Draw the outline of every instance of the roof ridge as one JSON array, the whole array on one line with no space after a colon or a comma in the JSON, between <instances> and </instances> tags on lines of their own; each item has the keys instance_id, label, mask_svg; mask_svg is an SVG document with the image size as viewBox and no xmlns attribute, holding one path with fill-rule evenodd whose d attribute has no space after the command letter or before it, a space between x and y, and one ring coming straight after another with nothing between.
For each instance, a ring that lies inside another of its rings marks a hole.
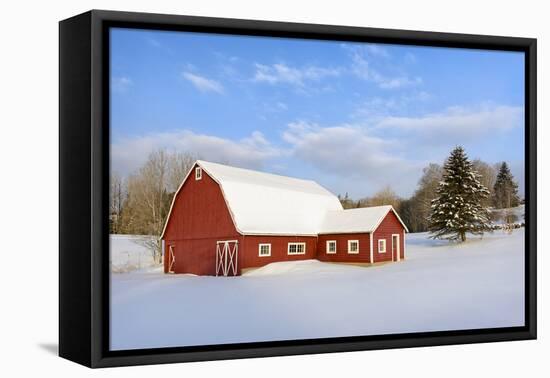
<instances>
[{"instance_id":1,"label":"roof ridge","mask_svg":"<svg viewBox=\"0 0 550 378\"><path fill-rule=\"evenodd\" d=\"M250 172L256 174L271 176L299 181L306 182L314 183L320 186L315 180L310 179L306 179L290 176L274 173L261 171L248 168L237 167L235 166L208 161L199 159L195 162L200 165L206 163L206 165L211 164L220 166L225 168Z\"/></svg>"},{"instance_id":2,"label":"roof ridge","mask_svg":"<svg viewBox=\"0 0 550 378\"><path fill-rule=\"evenodd\" d=\"M393 206L391 205L379 205L375 206L368 206L352 208L337 210L329 210L332 211L346 211L363 210L369 209L388 208L392 208L393 210Z\"/></svg>"}]
</instances>

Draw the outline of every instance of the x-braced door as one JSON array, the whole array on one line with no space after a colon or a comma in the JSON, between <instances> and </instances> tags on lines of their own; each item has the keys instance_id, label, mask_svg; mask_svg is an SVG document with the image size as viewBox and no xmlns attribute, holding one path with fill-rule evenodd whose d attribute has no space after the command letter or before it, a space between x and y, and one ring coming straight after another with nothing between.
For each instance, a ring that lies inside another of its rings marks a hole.
<instances>
[{"instance_id":1,"label":"x-braced door","mask_svg":"<svg viewBox=\"0 0 550 378\"><path fill-rule=\"evenodd\" d=\"M168 261L169 265L168 269L168 273L174 273L175 257L174 249L174 245L169 245L169 252Z\"/></svg>"},{"instance_id":2,"label":"x-braced door","mask_svg":"<svg viewBox=\"0 0 550 378\"><path fill-rule=\"evenodd\" d=\"M233 275L233 276L237 275L238 247L238 240L230 240L228 241L218 241L216 245L216 276L222 275L224 276Z\"/></svg>"}]
</instances>

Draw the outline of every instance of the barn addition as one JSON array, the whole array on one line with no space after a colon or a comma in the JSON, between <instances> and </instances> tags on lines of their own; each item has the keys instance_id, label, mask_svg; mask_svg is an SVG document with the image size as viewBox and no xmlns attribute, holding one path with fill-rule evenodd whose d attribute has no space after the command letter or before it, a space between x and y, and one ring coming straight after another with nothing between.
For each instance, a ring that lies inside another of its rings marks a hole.
<instances>
[{"instance_id":1,"label":"barn addition","mask_svg":"<svg viewBox=\"0 0 550 378\"><path fill-rule=\"evenodd\" d=\"M336 196L315 182L228 166L199 160L194 165L176 192L161 236L163 248L165 273L190 273L200 275L240 275L243 270L260 267L273 262L313 259L330 262L361 264L370 264L403 260L405 256L405 235L407 229L392 205L344 210Z\"/></svg>"}]
</instances>

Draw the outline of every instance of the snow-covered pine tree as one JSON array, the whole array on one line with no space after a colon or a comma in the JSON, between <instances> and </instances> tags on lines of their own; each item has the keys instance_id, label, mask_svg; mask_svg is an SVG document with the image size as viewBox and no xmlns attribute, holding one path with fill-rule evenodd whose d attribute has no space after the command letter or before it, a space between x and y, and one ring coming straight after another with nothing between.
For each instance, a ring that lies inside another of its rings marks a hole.
<instances>
[{"instance_id":1,"label":"snow-covered pine tree","mask_svg":"<svg viewBox=\"0 0 550 378\"><path fill-rule=\"evenodd\" d=\"M429 220L429 230L432 238L465 241L467 232L474 234L482 234L490 229L488 209L482 205L482 200L490 194L489 190L479 182L480 175L474 169L463 148L458 146L451 153L444 165L443 179L437 189L437 196L432 202Z\"/></svg>"},{"instance_id":2,"label":"snow-covered pine tree","mask_svg":"<svg viewBox=\"0 0 550 378\"><path fill-rule=\"evenodd\" d=\"M518 186L506 162L501 163L494 187L494 192L493 203L496 209L515 207L519 205Z\"/></svg>"}]
</instances>

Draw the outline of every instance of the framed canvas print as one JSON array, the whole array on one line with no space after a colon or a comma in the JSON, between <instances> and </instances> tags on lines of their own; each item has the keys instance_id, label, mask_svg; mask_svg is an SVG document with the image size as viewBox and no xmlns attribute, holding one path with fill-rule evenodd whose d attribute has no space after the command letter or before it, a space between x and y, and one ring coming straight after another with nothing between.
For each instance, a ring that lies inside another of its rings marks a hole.
<instances>
[{"instance_id":1,"label":"framed canvas print","mask_svg":"<svg viewBox=\"0 0 550 378\"><path fill-rule=\"evenodd\" d=\"M536 338L536 43L534 39L103 11L91 11L60 22L60 356L88 366L99 367L529 339Z\"/></svg>"}]
</instances>

